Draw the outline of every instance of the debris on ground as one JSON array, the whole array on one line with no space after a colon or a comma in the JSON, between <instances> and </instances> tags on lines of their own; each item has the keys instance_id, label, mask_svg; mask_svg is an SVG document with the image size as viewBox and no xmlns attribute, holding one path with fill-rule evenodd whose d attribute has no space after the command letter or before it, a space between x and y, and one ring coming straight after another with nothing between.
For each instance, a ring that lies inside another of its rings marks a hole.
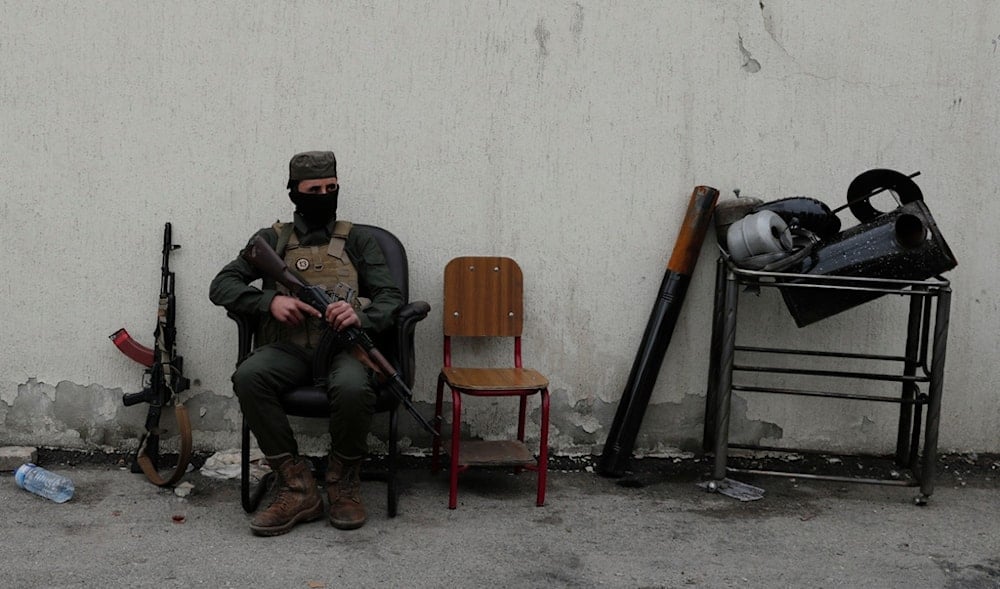
<instances>
[{"instance_id":1,"label":"debris on ground","mask_svg":"<svg viewBox=\"0 0 1000 589\"><path fill-rule=\"evenodd\" d=\"M221 479L234 479L240 477L240 468L241 454L239 450L218 452L208 457L200 470L201 474L210 478ZM250 462L251 477L259 478L270 471L263 463L263 454L259 451L251 451Z\"/></svg>"},{"instance_id":2,"label":"debris on ground","mask_svg":"<svg viewBox=\"0 0 1000 589\"><path fill-rule=\"evenodd\" d=\"M712 480L699 483L696 485L711 492L717 492L724 495L744 502L749 501L754 501L762 499L765 493L765 489L729 478L725 478L720 481Z\"/></svg>"}]
</instances>

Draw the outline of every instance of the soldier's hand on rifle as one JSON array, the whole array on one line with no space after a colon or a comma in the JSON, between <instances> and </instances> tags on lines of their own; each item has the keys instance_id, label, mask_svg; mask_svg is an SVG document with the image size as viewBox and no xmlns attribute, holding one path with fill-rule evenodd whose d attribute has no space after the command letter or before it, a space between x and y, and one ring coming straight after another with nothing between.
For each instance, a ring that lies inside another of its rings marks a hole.
<instances>
[{"instance_id":1,"label":"soldier's hand on rifle","mask_svg":"<svg viewBox=\"0 0 1000 589\"><path fill-rule=\"evenodd\" d=\"M283 323L293 326L299 326L307 316L321 317L320 312L309 305L294 297L282 295L276 295L272 300L269 310L274 318Z\"/></svg>"},{"instance_id":2,"label":"soldier's hand on rifle","mask_svg":"<svg viewBox=\"0 0 1000 589\"><path fill-rule=\"evenodd\" d=\"M325 318L328 324L338 332L350 326L356 326L360 327L361 323L359 318L354 308L345 301L342 300L333 302L326 307Z\"/></svg>"}]
</instances>

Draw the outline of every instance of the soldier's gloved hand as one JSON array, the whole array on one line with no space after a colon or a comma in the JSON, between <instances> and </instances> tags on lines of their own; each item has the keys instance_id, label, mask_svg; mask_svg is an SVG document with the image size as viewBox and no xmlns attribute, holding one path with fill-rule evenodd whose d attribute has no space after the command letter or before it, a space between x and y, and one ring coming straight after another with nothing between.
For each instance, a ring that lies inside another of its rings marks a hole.
<instances>
[{"instance_id":1,"label":"soldier's gloved hand","mask_svg":"<svg viewBox=\"0 0 1000 589\"><path fill-rule=\"evenodd\" d=\"M282 295L276 295L271 301L269 309L274 318L283 323L293 326L297 326L301 324L307 316L321 317L320 312L311 306L294 297Z\"/></svg>"},{"instance_id":2,"label":"soldier's gloved hand","mask_svg":"<svg viewBox=\"0 0 1000 589\"><path fill-rule=\"evenodd\" d=\"M330 326L336 330L339 331L351 326L356 326L360 327L361 323L356 311L350 304L345 301L336 301L327 306L325 314L325 319Z\"/></svg>"}]
</instances>

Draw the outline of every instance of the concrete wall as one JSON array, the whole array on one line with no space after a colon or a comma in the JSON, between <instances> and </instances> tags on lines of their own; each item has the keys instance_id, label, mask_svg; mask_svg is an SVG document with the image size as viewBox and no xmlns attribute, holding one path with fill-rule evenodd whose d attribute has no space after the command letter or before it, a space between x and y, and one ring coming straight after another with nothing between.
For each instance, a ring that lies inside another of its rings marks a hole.
<instances>
[{"instance_id":1,"label":"concrete wall","mask_svg":"<svg viewBox=\"0 0 1000 589\"><path fill-rule=\"evenodd\" d=\"M105 339L120 326L151 345L163 223L173 222L181 352L194 385L188 396L199 451L236 447L239 413L228 380L234 361L234 325L206 299L209 281L256 229L291 214L284 187L289 155L301 150L333 148L340 158L341 217L390 227L409 247L413 294L435 308L420 328L416 397L429 416L440 353L442 270L453 255L509 254L524 267L527 301L527 363L551 376L553 397L552 447L558 453L601 451L693 185L710 184L731 199L733 187L766 200L806 194L838 207L852 178L871 167L921 172L918 182L957 258L940 447L946 450L1000 451L1000 405L996 401L993 361L1000 327L996 283L1000 116L1000 4L992 2L794 2L785 0L694 2L327 2L3 2L0 6L0 171L4 228L0 386L0 442L85 448L134 447L146 411L120 406L120 394L141 386L141 370ZM640 454L692 450L700 446L713 283L714 234L710 233L638 441ZM734 437L766 443L884 452L894 443L892 408L738 394L734 402ZM778 296L746 297L740 338L762 334L781 343L902 351L902 299L881 300L803 329L796 329ZM504 438L514 427L506 404L487 401L468 404L469 435ZM415 450L427 447L427 438L404 416L404 429ZM322 428L304 424L311 448L322 451Z\"/></svg>"}]
</instances>

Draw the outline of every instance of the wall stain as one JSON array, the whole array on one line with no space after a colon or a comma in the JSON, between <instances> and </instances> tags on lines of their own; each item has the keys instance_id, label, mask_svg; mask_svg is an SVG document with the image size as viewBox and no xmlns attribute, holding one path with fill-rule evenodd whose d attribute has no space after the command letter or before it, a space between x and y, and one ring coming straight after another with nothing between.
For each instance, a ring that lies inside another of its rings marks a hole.
<instances>
[{"instance_id":1,"label":"wall stain","mask_svg":"<svg viewBox=\"0 0 1000 589\"><path fill-rule=\"evenodd\" d=\"M540 19L537 24L533 32L539 47L539 57L544 58L548 56L547 43L551 34L545 26L544 20Z\"/></svg>"},{"instance_id":2,"label":"wall stain","mask_svg":"<svg viewBox=\"0 0 1000 589\"><path fill-rule=\"evenodd\" d=\"M579 46L583 29L584 13L584 9L582 5L578 3L574 3L574 10L570 24L570 31L579 51Z\"/></svg>"},{"instance_id":3,"label":"wall stain","mask_svg":"<svg viewBox=\"0 0 1000 589\"><path fill-rule=\"evenodd\" d=\"M761 69L761 65L757 60L753 58L751 54L745 47L743 41L741 34L738 38L738 45L743 58L743 62L740 68L749 73L758 73Z\"/></svg>"},{"instance_id":4,"label":"wall stain","mask_svg":"<svg viewBox=\"0 0 1000 589\"><path fill-rule=\"evenodd\" d=\"M760 8L762 12L763 25L765 30L774 42L787 54L787 52L779 41L775 33L773 15L771 10L766 10L763 2L760 2Z\"/></svg>"}]
</instances>

